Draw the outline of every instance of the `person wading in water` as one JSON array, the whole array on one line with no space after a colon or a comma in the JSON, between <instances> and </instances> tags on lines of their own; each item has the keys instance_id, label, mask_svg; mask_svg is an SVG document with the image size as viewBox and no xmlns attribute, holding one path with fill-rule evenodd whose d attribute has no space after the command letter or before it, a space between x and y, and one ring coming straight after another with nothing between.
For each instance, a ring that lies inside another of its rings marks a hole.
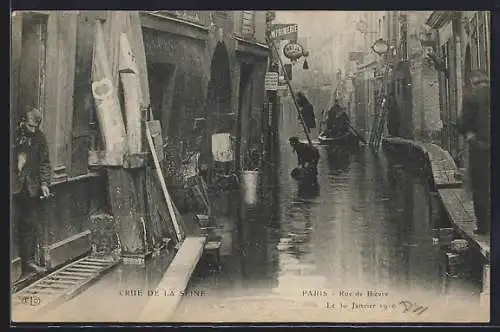
<instances>
[{"instance_id":1,"label":"person wading in water","mask_svg":"<svg viewBox=\"0 0 500 332\"><path fill-rule=\"evenodd\" d=\"M294 151L297 155L298 161L298 172L306 172L306 174L311 176L311 181L312 179L316 180L317 172L317 167L320 157L318 149L311 144L301 143L297 137L290 137L289 142ZM295 177L294 174L291 175Z\"/></svg>"}]
</instances>

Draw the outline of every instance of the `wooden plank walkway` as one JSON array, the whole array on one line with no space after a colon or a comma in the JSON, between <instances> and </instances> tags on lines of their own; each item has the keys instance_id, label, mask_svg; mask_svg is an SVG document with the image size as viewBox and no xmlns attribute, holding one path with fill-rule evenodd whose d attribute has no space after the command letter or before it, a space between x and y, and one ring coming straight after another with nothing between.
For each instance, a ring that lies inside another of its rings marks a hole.
<instances>
[{"instance_id":1,"label":"wooden plank walkway","mask_svg":"<svg viewBox=\"0 0 500 332\"><path fill-rule=\"evenodd\" d=\"M192 274L203 253L204 247L206 241L206 237L187 237L183 242L180 248L171 264L157 286L160 293L165 290L169 291L173 291L174 294L170 296L161 295L152 297L148 302L138 318L139 322L167 322L174 313L182 297L181 293L185 290Z\"/></svg>"},{"instance_id":2,"label":"wooden plank walkway","mask_svg":"<svg viewBox=\"0 0 500 332\"><path fill-rule=\"evenodd\" d=\"M420 143L426 152L430 162L436 188L458 188L462 187L462 181L457 178L458 169L453 159L449 153L445 150L439 147L434 144L426 143Z\"/></svg>"},{"instance_id":3,"label":"wooden plank walkway","mask_svg":"<svg viewBox=\"0 0 500 332\"><path fill-rule=\"evenodd\" d=\"M474 211L473 203L467 196L462 182L457 175L459 171L454 161L449 152L434 144L430 143L425 143L399 138L385 138L383 142L385 146L395 145L400 146L405 146L420 152L427 158L430 164L434 183L447 214L456 232L462 237L466 239L489 261L490 257L490 235L477 235L473 232L476 227L476 219Z\"/></svg>"}]
</instances>

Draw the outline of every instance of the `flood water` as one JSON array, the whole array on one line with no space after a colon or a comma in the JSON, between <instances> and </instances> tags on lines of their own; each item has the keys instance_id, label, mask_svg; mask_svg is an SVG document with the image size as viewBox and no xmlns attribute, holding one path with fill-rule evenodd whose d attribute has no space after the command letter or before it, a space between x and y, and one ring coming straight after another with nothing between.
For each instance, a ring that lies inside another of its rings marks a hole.
<instances>
[{"instance_id":1,"label":"flood water","mask_svg":"<svg viewBox=\"0 0 500 332\"><path fill-rule=\"evenodd\" d=\"M174 317L173 321L327 321L468 321L485 317L477 312L477 286L463 283L443 296L443 254L433 242L433 227L441 220L433 220L428 184L420 173L411 172L397 159L366 147L351 153L344 153L320 146L319 188L300 188L289 174L296 165L296 158L287 142L288 137L294 135L302 137L294 115L285 104L281 120L281 147L279 184L277 188L260 188L264 191L278 190L279 206L269 207L271 193L263 194L260 202L250 207L241 201L241 216L233 233L232 253L223 258L223 272L210 275L201 272L191 280L190 289L206 289L207 296L184 298ZM427 308L420 315L418 307Z\"/></svg>"},{"instance_id":2,"label":"flood water","mask_svg":"<svg viewBox=\"0 0 500 332\"><path fill-rule=\"evenodd\" d=\"M238 192L221 193L215 200L214 214L224 226L221 271L210 270L200 264L187 287L194 295L184 297L170 321L181 322L406 322L455 322L484 321L488 319L488 311L479 308L477 296L478 287L461 282L445 295L442 290L444 286L442 259L443 254L433 242L433 227L440 220L433 220L428 184L420 173L411 171L397 159L363 146L358 150L347 154L320 146L319 183L318 188L300 188L289 174L296 164L296 158L287 142L288 136L301 135L294 113L285 105L281 119L281 149L278 186L272 187L265 185L273 181L262 180L256 204L246 204ZM156 265L140 270L129 267L121 267L52 314L54 321L69 316L71 321L131 321L139 314L146 302L146 298L119 296L122 289L154 288L168 265L169 259L158 259ZM278 197L278 204L272 205L272 196Z\"/></svg>"}]
</instances>

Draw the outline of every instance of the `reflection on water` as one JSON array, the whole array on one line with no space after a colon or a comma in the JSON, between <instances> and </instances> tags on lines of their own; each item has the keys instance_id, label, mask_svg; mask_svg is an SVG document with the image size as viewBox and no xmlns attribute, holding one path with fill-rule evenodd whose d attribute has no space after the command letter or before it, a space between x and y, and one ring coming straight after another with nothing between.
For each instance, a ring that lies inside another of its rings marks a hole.
<instances>
[{"instance_id":1,"label":"reflection on water","mask_svg":"<svg viewBox=\"0 0 500 332\"><path fill-rule=\"evenodd\" d=\"M241 211L237 249L225 259L222 280L240 280L240 283L221 281L217 286L208 288L211 295L203 303L205 310L214 306L210 316L192 316L198 308L202 309L197 299L184 299L173 320L190 321L202 318L228 320L237 320L235 311L225 314L224 307L232 308L237 299L242 299L241 321L276 320L279 314L265 316L263 311L272 308L268 302L272 302L290 312L286 319L306 321L311 318L296 314L288 305L304 299L323 308L325 301L303 296L303 290L316 290L338 295L338 291L384 292L397 303L406 297L413 301L421 300L439 311L441 315L427 311L425 318L433 320L458 320L472 313L471 307L477 308L477 303L470 304L470 299L448 303L445 297L440 296L443 285L441 262L442 253L433 243L433 227L440 220L433 220L428 185L421 174L409 171L399 160L363 147L357 151L349 152L319 146L321 157L319 165L318 186L301 186L289 176L297 161L286 141L288 136L297 135L293 128L293 113L282 114L283 133L280 155L279 188L267 188L278 192L279 205L269 206L270 200L261 200L259 204L251 209L242 206ZM384 320L384 315L376 310L362 317L356 315L353 320ZM189 287L204 287L210 278L196 278ZM469 305L464 313L453 306L460 303ZM341 316L327 316L334 321L348 319L344 312ZM399 320L393 315L388 315L385 320ZM317 317L323 317L315 306ZM450 312L444 312L442 308L448 308ZM277 208L279 213L270 213ZM275 221L271 215L279 216ZM286 302L291 296L294 301Z\"/></svg>"},{"instance_id":2,"label":"reflection on water","mask_svg":"<svg viewBox=\"0 0 500 332\"><path fill-rule=\"evenodd\" d=\"M368 149L349 154L322 148L319 167L318 186L302 188L288 175L295 165L289 151L284 147L282 151L282 159L279 192L279 220L272 221L263 211L271 211L263 200L258 207L244 208L240 221L239 250L226 258L226 262L237 262L240 267L237 273L231 274L230 263L225 264L227 279L241 279L240 285L220 283L218 287L209 289L217 303L224 303L236 297L254 298L278 295L282 298L299 295L302 289L325 289L334 292L341 290L381 291L390 294L413 294L411 298L424 294L424 299L439 300L443 282L440 270L440 253L432 242L434 222L431 217L429 191L428 185L420 175L407 172L398 164L393 164L384 154L377 154ZM196 305L196 299L185 299L177 313L175 320L188 320L186 313ZM191 287L205 287L206 278L194 279Z\"/></svg>"}]
</instances>

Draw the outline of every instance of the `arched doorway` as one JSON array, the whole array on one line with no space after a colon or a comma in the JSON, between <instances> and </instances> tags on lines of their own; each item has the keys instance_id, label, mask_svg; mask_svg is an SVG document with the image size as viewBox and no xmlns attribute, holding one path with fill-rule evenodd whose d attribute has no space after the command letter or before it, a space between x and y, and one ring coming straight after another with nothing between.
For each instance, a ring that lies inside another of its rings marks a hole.
<instances>
[{"instance_id":1,"label":"arched doorway","mask_svg":"<svg viewBox=\"0 0 500 332\"><path fill-rule=\"evenodd\" d=\"M207 116L212 125L212 133L221 132L231 131L233 127L228 125L226 117L232 112L231 107L231 81L229 59L229 55L226 47L223 43L219 42L216 47L212 59L211 64L210 79L208 84L207 99Z\"/></svg>"},{"instance_id":2,"label":"arched doorway","mask_svg":"<svg viewBox=\"0 0 500 332\"><path fill-rule=\"evenodd\" d=\"M214 162L212 152L212 135L219 133L232 133L234 126L234 114L232 113L231 86L231 77L228 51L224 43L220 42L216 45L211 61L210 78L208 84L206 106L207 130L206 138L209 164L207 181L211 184L214 180L214 175L221 173L228 173L233 166L232 163L226 162L222 163ZM233 157L234 155L234 146L233 148Z\"/></svg>"}]
</instances>

